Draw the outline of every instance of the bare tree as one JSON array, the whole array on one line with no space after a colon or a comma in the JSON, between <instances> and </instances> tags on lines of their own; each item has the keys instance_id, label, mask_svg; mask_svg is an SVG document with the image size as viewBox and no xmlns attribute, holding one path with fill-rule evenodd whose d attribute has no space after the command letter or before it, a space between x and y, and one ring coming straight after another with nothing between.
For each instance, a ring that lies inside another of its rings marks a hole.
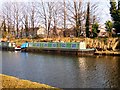
<instances>
[{"instance_id":1,"label":"bare tree","mask_svg":"<svg viewBox=\"0 0 120 90\"><path fill-rule=\"evenodd\" d=\"M24 2L24 7L22 11L22 15L21 19L23 26L23 27L25 30L24 29L25 33L25 36L28 37L29 35L33 37L31 38L35 38L37 36L37 32L35 28L38 27L38 19L37 15L38 13L36 9L37 5L37 3L35 2L26 2L25 4Z\"/></svg>"},{"instance_id":2,"label":"bare tree","mask_svg":"<svg viewBox=\"0 0 120 90\"><path fill-rule=\"evenodd\" d=\"M47 2L48 8L48 16L49 14L48 19L48 38L49 36L50 29L52 17L52 11L53 9L52 2Z\"/></svg>"},{"instance_id":3,"label":"bare tree","mask_svg":"<svg viewBox=\"0 0 120 90\"><path fill-rule=\"evenodd\" d=\"M47 37L49 37L51 25L52 24L53 16L54 6L55 6L54 2L44 2L41 0L41 3L40 3L42 7L42 11L40 8L39 12L40 16L43 20L44 22L43 23L46 29L47 35Z\"/></svg>"},{"instance_id":4,"label":"bare tree","mask_svg":"<svg viewBox=\"0 0 120 90\"><path fill-rule=\"evenodd\" d=\"M99 2L94 2L90 3L90 22L92 23L99 22L100 18L100 12L97 11L99 11L98 8L99 10L98 4L99 6Z\"/></svg>"},{"instance_id":5,"label":"bare tree","mask_svg":"<svg viewBox=\"0 0 120 90\"><path fill-rule=\"evenodd\" d=\"M60 27L59 23L61 23L61 19L60 21L61 17L62 7L61 8L62 4L62 3L58 1L53 3L54 7L53 8L53 17L52 15L53 22L52 20L53 24L53 33L56 37L56 34L58 36L57 30L59 26ZM60 34L60 36L61 36L61 35Z\"/></svg>"},{"instance_id":6,"label":"bare tree","mask_svg":"<svg viewBox=\"0 0 120 90\"><path fill-rule=\"evenodd\" d=\"M13 18L12 16L13 22L13 26L14 30L16 33L16 38L19 38L20 30L21 16L21 11L23 7L22 8L22 3L20 2L13 2L12 5L12 14Z\"/></svg>"},{"instance_id":7,"label":"bare tree","mask_svg":"<svg viewBox=\"0 0 120 90\"><path fill-rule=\"evenodd\" d=\"M10 33L11 20L11 11L10 13L11 9L11 3L6 2L3 4L2 11L3 21L7 21L5 22L6 24L6 28L8 33Z\"/></svg>"},{"instance_id":8,"label":"bare tree","mask_svg":"<svg viewBox=\"0 0 120 90\"><path fill-rule=\"evenodd\" d=\"M56 37L57 33L57 13L58 15L57 10L54 6L53 18L54 25L53 30L53 35L55 35Z\"/></svg>"},{"instance_id":9,"label":"bare tree","mask_svg":"<svg viewBox=\"0 0 120 90\"><path fill-rule=\"evenodd\" d=\"M25 15L25 27L26 37L30 36L29 35L28 28L29 28L28 23L28 15Z\"/></svg>"},{"instance_id":10,"label":"bare tree","mask_svg":"<svg viewBox=\"0 0 120 90\"><path fill-rule=\"evenodd\" d=\"M7 29L8 33L11 33L11 31L16 32L16 38L17 36L18 38L21 31L20 27L21 28L24 30L25 30L25 35L27 38L30 34L29 30L31 27L32 31L31 33L33 37L35 37L37 32L36 32L35 28L39 26L40 25L45 27L47 34L48 38L50 35L50 31L52 27L54 35L57 35L57 28L59 27L63 28L63 36L65 36L65 32L64 32L69 26L70 24L73 28L74 27L75 36L78 37L79 37L82 31L85 26L86 11L86 7L85 3L81 0L67 0L50 2L46 2L42 0L40 1L42 2L5 2L2 7L3 7L2 14L2 22L5 22L6 26L6 31ZM98 14L95 12L98 10L97 5L96 3L92 4L91 3L90 10L90 17L91 23L96 22L98 19Z\"/></svg>"},{"instance_id":11,"label":"bare tree","mask_svg":"<svg viewBox=\"0 0 120 90\"><path fill-rule=\"evenodd\" d=\"M43 15L44 23L47 31L47 15L45 7L44 2L41 0L43 12Z\"/></svg>"},{"instance_id":12,"label":"bare tree","mask_svg":"<svg viewBox=\"0 0 120 90\"><path fill-rule=\"evenodd\" d=\"M33 1L31 4L31 13L30 17L31 21L31 26L33 30L32 32L32 36L35 37L36 36L35 33L36 35L35 30L35 3ZM27 20L27 17L26 18Z\"/></svg>"},{"instance_id":13,"label":"bare tree","mask_svg":"<svg viewBox=\"0 0 120 90\"><path fill-rule=\"evenodd\" d=\"M64 3L64 27L63 36L66 37L65 33L66 25L67 12L66 11L66 1L65 0L63 1Z\"/></svg>"},{"instance_id":14,"label":"bare tree","mask_svg":"<svg viewBox=\"0 0 120 90\"><path fill-rule=\"evenodd\" d=\"M69 14L69 21L73 24L76 34L75 36L78 37L80 36L82 25L81 24L84 19L85 21L85 13L84 15L85 11L85 10L82 3L82 0L73 0L72 4L70 1L68 6Z\"/></svg>"}]
</instances>

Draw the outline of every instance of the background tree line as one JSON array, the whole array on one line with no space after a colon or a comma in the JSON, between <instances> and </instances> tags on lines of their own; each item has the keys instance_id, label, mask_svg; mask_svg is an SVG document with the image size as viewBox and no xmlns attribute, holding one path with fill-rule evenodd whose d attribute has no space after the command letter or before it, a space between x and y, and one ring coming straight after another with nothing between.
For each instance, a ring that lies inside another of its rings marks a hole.
<instances>
[{"instance_id":1,"label":"background tree line","mask_svg":"<svg viewBox=\"0 0 120 90\"><path fill-rule=\"evenodd\" d=\"M28 37L29 35L29 28L32 28L33 35L31 36L35 36L36 32L35 34L34 31L35 27L43 26L45 28L48 38L50 33L51 28L55 29L54 30L54 32L55 34L58 27L63 28L63 35L65 38L65 30L70 27L73 28L76 37L80 37L83 33L87 37L97 37L99 24L98 24L100 20L99 18L98 7L98 2L93 3L89 2L85 2L81 0L64 0L60 2L60 1L49 2L45 2L42 0L39 2L7 2L3 3L0 17L1 19L1 30L7 33L8 33L8 35L12 33L13 34L17 37L22 29L25 29L25 36Z\"/></svg>"},{"instance_id":2,"label":"background tree line","mask_svg":"<svg viewBox=\"0 0 120 90\"><path fill-rule=\"evenodd\" d=\"M109 37L118 36L120 36L120 1L118 0L111 0L109 1L110 3L110 7L109 11L110 9L111 20L106 21L105 26L107 33L108 31Z\"/></svg>"}]
</instances>

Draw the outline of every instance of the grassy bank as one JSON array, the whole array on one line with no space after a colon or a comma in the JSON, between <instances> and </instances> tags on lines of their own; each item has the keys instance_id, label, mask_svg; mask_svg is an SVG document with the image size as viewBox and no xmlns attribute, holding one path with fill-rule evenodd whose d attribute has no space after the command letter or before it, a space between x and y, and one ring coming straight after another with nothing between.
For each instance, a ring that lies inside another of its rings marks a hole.
<instances>
[{"instance_id":1,"label":"grassy bank","mask_svg":"<svg viewBox=\"0 0 120 90\"><path fill-rule=\"evenodd\" d=\"M38 88L42 90L49 90L47 89L52 90L60 90L60 89L50 86L43 84L38 83L36 82L32 82L28 80L25 80L21 79L11 76L0 74L1 79L0 82L1 86L0 89L1 87L6 88Z\"/></svg>"},{"instance_id":2,"label":"grassy bank","mask_svg":"<svg viewBox=\"0 0 120 90\"><path fill-rule=\"evenodd\" d=\"M89 48L96 48L98 50L105 50L103 51L110 50L115 51L116 49L116 47L120 47L120 38L93 38L95 39L89 38L75 38L66 37L62 38L44 38L40 39L42 38L36 39L26 39L28 38L24 39L10 39L10 42L14 42L18 45L20 45L26 41L31 42L76 42L85 41L86 42L86 46Z\"/></svg>"},{"instance_id":3,"label":"grassy bank","mask_svg":"<svg viewBox=\"0 0 120 90\"><path fill-rule=\"evenodd\" d=\"M43 41L54 42L61 42L59 41L64 42L76 42L85 41L86 42L86 46L90 48L98 48L104 50L108 50L106 49L111 50L109 49L114 50L115 50L115 49L118 44L119 41L120 43L120 39L116 38L97 38L93 39L89 38L71 38L67 37L65 38L51 38L37 39L14 39L13 41L17 43L19 45L20 45L26 41L31 42L39 42Z\"/></svg>"}]
</instances>

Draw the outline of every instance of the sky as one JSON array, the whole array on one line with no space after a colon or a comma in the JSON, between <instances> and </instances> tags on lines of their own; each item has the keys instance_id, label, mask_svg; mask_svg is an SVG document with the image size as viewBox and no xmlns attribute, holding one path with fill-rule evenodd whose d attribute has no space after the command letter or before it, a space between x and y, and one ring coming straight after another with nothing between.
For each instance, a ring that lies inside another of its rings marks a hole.
<instances>
[{"instance_id":1,"label":"sky","mask_svg":"<svg viewBox=\"0 0 120 90\"><path fill-rule=\"evenodd\" d=\"M105 23L107 20L111 20L111 18L109 8L110 8L109 1L107 2L108 1L104 2L99 2L101 3L99 7L101 8L99 12L100 12L101 22L101 23Z\"/></svg>"},{"instance_id":2,"label":"sky","mask_svg":"<svg viewBox=\"0 0 120 90\"><path fill-rule=\"evenodd\" d=\"M100 18L100 24L104 25L103 24L108 20L112 20L111 19L109 12L109 6L110 8L109 4L109 0L90 0L89 1L93 3L98 2L99 4L99 11L98 11ZM12 2L33 2L34 1L38 2L41 0L0 0L0 9L2 7L2 3L11 1ZM55 0L42 0L45 1L57 1ZM87 2L88 0L82 0ZM58 1L59 1L60 0L58 0Z\"/></svg>"}]
</instances>

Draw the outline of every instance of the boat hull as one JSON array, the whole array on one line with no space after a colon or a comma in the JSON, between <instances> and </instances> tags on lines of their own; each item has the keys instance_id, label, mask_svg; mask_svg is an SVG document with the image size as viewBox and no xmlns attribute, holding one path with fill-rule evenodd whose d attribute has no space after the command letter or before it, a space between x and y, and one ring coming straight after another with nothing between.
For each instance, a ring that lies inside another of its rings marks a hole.
<instances>
[{"instance_id":1,"label":"boat hull","mask_svg":"<svg viewBox=\"0 0 120 90\"><path fill-rule=\"evenodd\" d=\"M37 48L29 47L25 49L20 50L23 51L28 52L32 52L36 53L34 52L39 53L47 53L58 54L71 55L79 55L77 56L86 55L94 55L95 51L95 49L86 49L82 50L76 49L68 49L54 48Z\"/></svg>"},{"instance_id":2,"label":"boat hull","mask_svg":"<svg viewBox=\"0 0 120 90\"><path fill-rule=\"evenodd\" d=\"M15 47L15 51L21 51L21 48L19 48Z\"/></svg>"}]
</instances>

